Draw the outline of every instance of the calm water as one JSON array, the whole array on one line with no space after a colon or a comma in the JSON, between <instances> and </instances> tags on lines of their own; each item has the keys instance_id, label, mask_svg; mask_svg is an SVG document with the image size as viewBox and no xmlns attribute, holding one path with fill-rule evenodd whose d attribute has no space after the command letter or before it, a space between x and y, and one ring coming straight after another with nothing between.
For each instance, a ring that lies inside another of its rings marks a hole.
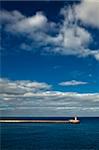
<instances>
[{"instance_id":1,"label":"calm water","mask_svg":"<svg viewBox=\"0 0 99 150\"><path fill-rule=\"evenodd\" d=\"M34 124L32 123L2 123L1 126L1 150L99 150L99 118L80 118L81 122L80 124L75 124L77 125L71 124L57 124L39 123Z\"/></svg>"}]
</instances>

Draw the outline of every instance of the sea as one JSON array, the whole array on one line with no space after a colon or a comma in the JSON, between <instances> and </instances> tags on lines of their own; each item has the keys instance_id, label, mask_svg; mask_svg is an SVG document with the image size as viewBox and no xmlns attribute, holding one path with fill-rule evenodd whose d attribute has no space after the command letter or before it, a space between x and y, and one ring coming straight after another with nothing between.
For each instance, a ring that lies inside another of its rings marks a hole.
<instances>
[{"instance_id":1,"label":"sea","mask_svg":"<svg viewBox=\"0 0 99 150\"><path fill-rule=\"evenodd\" d=\"M75 124L55 123L0 123L0 136L1 148L0 150L99 150L99 117L81 117L80 120L80 124ZM61 117L49 117L39 118L32 118L34 119L45 119L62 120L67 119L69 118ZM20 119L33 119L31 118L17 118Z\"/></svg>"}]
</instances>

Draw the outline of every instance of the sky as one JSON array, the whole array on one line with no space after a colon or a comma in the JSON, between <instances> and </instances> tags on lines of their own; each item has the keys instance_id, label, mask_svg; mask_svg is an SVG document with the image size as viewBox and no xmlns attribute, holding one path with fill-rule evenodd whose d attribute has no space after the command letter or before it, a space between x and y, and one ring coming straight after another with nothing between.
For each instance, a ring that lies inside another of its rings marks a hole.
<instances>
[{"instance_id":1,"label":"sky","mask_svg":"<svg viewBox=\"0 0 99 150\"><path fill-rule=\"evenodd\" d=\"M33 117L40 116L75 116L73 115L82 116L99 116L99 4L98 0L87 0L77 1L71 0L73 1L22 1L2 1L0 13L1 13L0 21L1 39L1 43L0 52L1 60L0 64L1 68L0 81L0 116L29 116Z\"/></svg>"}]
</instances>

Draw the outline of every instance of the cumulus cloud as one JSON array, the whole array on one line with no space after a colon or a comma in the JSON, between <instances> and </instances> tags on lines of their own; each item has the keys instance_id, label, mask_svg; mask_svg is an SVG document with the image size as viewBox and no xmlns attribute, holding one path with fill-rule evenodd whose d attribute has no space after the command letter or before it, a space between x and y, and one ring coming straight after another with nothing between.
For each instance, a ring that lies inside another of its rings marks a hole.
<instances>
[{"instance_id":1,"label":"cumulus cloud","mask_svg":"<svg viewBox=\"0 0 99 150\"><path fill-rule=\"evenodd\" d=\"M73 80L70 81L68 81L59 83L59 85L64 86L69 86L82 85L89 84L86 82Z\"/></svg>"},{"instance_id":2,"label":"cumulus cloud","mask_svg":"<svg viewBox=\"0 0 99 150\"><path fill-rule=\"evenodd\" d=\"M21 80L13 81L6 79L0 79L0 93L2 93L10 95L18 95L25 94L27 92L34 92L49 90L51 87L51 85L49 85L46 83L33 81L27 80Z\"/></svg>"},{"instance_id":3,"label":"cumulus cloud","mask_svg":"<svg viewBox=\"0 0 99 150\"><path fill-rule=\"evenodd\" d=\"M82 0L82 3L80 5L76 6L76 17L82 21L84 23L92 26L93 27L99 28L99 2L96 0Z\"/></svg>"},{"instance_id":4,"label":"cumulus cloud","mask_svg":"<svg viewBox=\"0 0 99 150\"><path fill-rule=\"evenodd\" d=\"M87 112L89 112L89 115L92 115L94 111L97 115L99 111L99 93L86 93L70 92L52 91L47 83L43 83L26 81L13 81L6 79L1 79L0 82L1 83L0 86L2 89L2 91L0 93L0 109L3 115L21 115L40 116L40 115L44 116L48 115L57 116L63 115L62 116L78 114L81 115Z\"/></svg>"},{"instance_id":5,"label":"cumulus cloud","mask_svg":"<svg viewBox=\"0 0 99 150\"><path fill-rule=\"evenodd\" d=\"M84 48L86 45L87 44L90 42L91 38L91 34L85 29L77 24L77 22L75 18L75 12L74 14L75 10L74 11L73 7L65 7L61 9L60 14L64 17L63 24L61 27L61 31L64 36L63 35L64 39L63 44L65 48L68 48L74 50L72 49ZM79 52L81 51L77 52L77 53L81 53Z\"/></svg>"},{"instance_id":6,"label":"cumulus cloud","mask_svg":"<svg viewBox=\"0 0 99 150\"><path fill-rule=\"evenodd\" d=\"M82 4L81 2L80 4L76 6L76 5L69 7L65 7L61 9L60 14L64 17L63 21L63 25L62 23L59 34L61 34L63 38L62 43L62 47L58 48L58 49L57 53L58 52L65 55L75 55L81 57L92 56L97 60L99 60L98 57L99 53L99 49L95 50L88 49L89 44L93 42L93 39L91 33L88 31L83 27L78 24L78 20L77 15L79 12L77 10ZM83 9L82 10L83 12Z\"/></svg>"},{"instance_id":7,"label":"cumulus cloud","mask_svg":"<svg viewBox=\"0 0 99 150\"><path fill-rule=\"evenodd\" d=\"M22 33L26 32L24 33L28 32L27 33L31 32L31 30L37 31L36 30L44 29L47 23L47 18L41 13L43 12L38 12L33 16L29 17L25 17L24 15L24 18L20 20L18 19L16 23L8 26L7 29L7 30L11 30L11 32L22 32L20 33L24 32Z\"/></svg>"},{"instance_id":8,"label":"cumulus cloud","mask_svg":"<svg viewBox=\"0 0 99 150\"><path fill-rule=\"evenodd\" d=\"M11 12L5 10L1 10L3 11L0 11L1 15L0 20L2 24L6 24L5 23L8 25L9 24L13 24L18 22L16 21L20 21L25 18L24 15L22 15L19 11L15 10Z\"/></svg>"},{"instance_id":9,"label":"cumulus cloud","mask_svg":"<svg viewBox=\"0 0 99 150\"><path fill-rule=\"evenodd\" d=\"M28 16L28 17L22 14L21 12L17 11L13 11L11 12L3 10L1 12L1 22L6 32L9 32L15 35L19 34L23 37L27 39L27 41L30 41L30 43L21 43L19 48L25 50L31 51L35 48L41 48L43 52L52 53L57 53L63 55L74 55L78 57L84 57L91 56L95 58L97 60L99 60L99 50L97 49L94 50L89 48L90 43L94 43L94 40L91 32L90 32L83 26L81 24L92 25L90 26L98 28L99 24L99 8L98 10L99 5L98 2L91 0L92 1L83 0L85 1L81 1L81 3L70 6L66 6L60 10L59 14L62 18L61 19L58 23L50 21L49 20L43 12L37 12L32 16ZM81 23L80 25L79 22L80 19Z\"/></svg>"},{"instance_id":10,"label":"cumulus cloud","mask_svg":"<svg viewBox=\"0 0 99 150\"><path fill-rule=\"evenodd\" d=\"M43 12L37 12L32 16L28 16L28 17L24 15L20 12L16 10L17 11L12 11L10 12L5 10L1 10L3 11L0 11L1 15L0 21L3 26L5 23L5 27L6 31L8 31L12 33L26 33L32 35L31 33L34 33L42 31L46 31L46 27L48 31L49 30L51 29L49 28L53 28L55 25L55 23L53 22L48 22L48 20L46 16L45 16Z\"/></svg>"}]
</instances>

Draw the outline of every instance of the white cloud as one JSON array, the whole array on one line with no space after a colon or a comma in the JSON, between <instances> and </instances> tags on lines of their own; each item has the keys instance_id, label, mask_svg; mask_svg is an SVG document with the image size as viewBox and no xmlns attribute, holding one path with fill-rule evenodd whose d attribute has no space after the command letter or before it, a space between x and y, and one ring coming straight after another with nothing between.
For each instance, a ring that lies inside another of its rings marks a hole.
<instances>
[{"instance_id":1,"label":"white cloud","mask_svg":"<svg viewBox=\"0 0 99 150\"><path fill-rule=\"evenodd\" d=\"M72 49L72 54L73 52L76 53L82 53L80 51L81 49L82 50L83 47L90 42L91 36L85 29L78 26L73 27L69 28L65 26L64 28L63 26L62 32L63 30L64 37L63 46L68 49ZM76 51L78 50L76 49L78 49L80 48L80 50Z\"/></svg>"},{"instance_id":2,"label":"white cloud","mask_svg":"<svg viewBox=\"0 0 99 150\"><path fill-rule=\"evenodd\" d=\"M0 11L1 15L0 18L0 22L4 24L6 23L7 25L10 24L14 24L18 22L16 21L20 21L25 18L24 15L22 15L19 11L15 10L11 12L5 10L1 10L3 11Z\"/></svg>"},{"instance_id":3,"label":"white cloud","mask_svg":"<svg viewBox=\"0 0 99 150\"><path fill-rule=\"evenodd\" d=\"M95 50L97 51L93 51L93 54L97 61L98 60L99 62L99 50Z\"/></svg>"},{"instance_id":4,"label":"white cloud","mask_svg":"<svg viewBox=\"0 0 99 150\"><path fill-rule=\"evenodd\" d=\"M91 39L91 35L88 31L77 24L77 20L75 18L75 12L74 14L75 10L72 8L74 7L65 7L61 9L60 13L64 18L63 23L61 27L61 31L60 31L63 35L64 38L63 42L63 46L68 49L68 48L76 51L80 48L80 50L86 46L90 41ZM77 53L80 53L79 49Z\"/></svg>"},{"instance_id":5,"label":"white cloud","mask_svg":"<svg viewBox=\"0 0 99 150\"><path fill-rule=\"evenodd\" d=\"M1 84L2 90L0 94L0 109L3 115L28 115L32 116L49 115L57 116L63 115L63 116L67 114L70 115L75 113L80 115L84 114L85 116L88 111L90 116L91 115L92 115L94 111L95 114L93 115L97 115L99 111L99 93L87 93L69 92L53 91L51 90L49 85L45 83L43 83L37 84L40 82L20 81L13 81L5 79L1 79ZM43 89L44 90L38 90L41 89L41 85Z\"/></svg>"},{"instance_id":6,"label":"white cloud","mask_svg":"<svg viewBox=\"0 0 99 150\"><path fill-rule=\"evenodd\" d=\"M27 92L32 92L45 91L50 89L51 87L51 85L49 85L46 83L33 81L27 80L28 81L23 80L19 81L21 80L13 81L5 79L0 79L0 89L1 93L8 94L8 95L12 94L10 95L15 95L19 94L19 95L23 94Z\"/></svg>"},{"instance_id":7,"label":"white cloud","mask_svg":"<svg viewBox=\"0 0 99 150\"><path fill-rule=\"evenodd\" d=\"M0 10L1 16L0 20L1 24L5 24L5 28L7 32L8 31L12 33L17 33L26 34L30 34L26 36L28 37L33 35L32 34L32 33L35 34L37 33L35 32L38 32L43 31L43 32L47 30L51 30L50 29L55 27L55 23L53 22L48 22L48 20L46 16L45 16L43 12L37 12L32 16L28 16L28 17L22 14L21 12L17 11L9 11L11 12L4 10L2 10L1 12Z\"/></svg>"},{"instance_id":8,"label":"white cloud","mask_svg":"<svg viewBox=\"0 0 99 150\"><path fill-rule=\"evenodd\" d=\"M69 86L82 85L88 84L88 82L77 81L75 80L70 80L72 81L68 81L59 83L59 85L64 86Z\"/></svg>"},{"instance_id":9,"label":"white cloud","mask_svg":"<svg viewBox=\"0 0 99 150\"><path fill-rule=\"evenodd\" d=\"M41 13L43 12L37 12L34 16L28 17L24 17L23 19L19 20L14 24L8 26L7 30L11 30L11 32L18 32L23 33L21 32L25 33L28 33L32 31L41 30L39 29L44 29L47 23L47 18Z\"/></svg>"},{"instance_id":10,"label":"white cloud","mask_svg":"<svg viewBox=\"0 0 99 150\"><path fill-rule=\"evenodd\" d=\"M82 3L80 5L76 6L76 10L75 8L76 12L76 17L82 21L84 23L92 26L93 27L99 28L99 1L97 0L82 0Z\"/></svg>"},{"instance_id":11,"label":"white cloud","mask_svg":"<svg viewBox=\"0 0 99 150\"><path fill-rule=\"evenodd\" d=\"M97 60L99 60L98 58L99 52L98 50L92 50L88 49L89 44L94 41L93 40L91 33L88 32L85 28L80 26L77 22L76 13L75 13L77 8L79 8L82 3L76 6L77 5L75 5L71 7L65 7L61 9L60 14L64 16L63 24L61 26L59 34L61 34L61 35L63 38L61 45L58 49L54 49L57 50L55 51L65 55L75 55L81 57L92 56Z\"/></svg>"},{"instance_id":12,"label":"white cloud","mask_svg":"<svg viewBox=\"0 0 99 150\"><path fill-rule=\"evenodd\" d=\"M42 52L57 53L63 55L74 55L78 57L84 57L91 56L95 58L97 60L99 60L99 51L98 49L94 50L90 49L89 48L90 43L94 43L94 40L92 35L84 26L82 27L78 22L79 18L83 24L84 23L85 23L92 26L93 27L97 27L98 29L99 23L99 11L98 6L99 8L99 3L95 1L91 0L90 2L86 0L82 1L81 2L81 3L70 6L65 7L60 10L60 14L63 18L58 23L50 21L48 19L44 13L42 12L37 12L32 16L28 16L28 17L17 11L7 12L9 11L1 11L1 21L5 26L5 31L9 32L15 35L18 34L23 37L26 38L26 41L32 41L29 43L21 43L19 47L19 48L24 50L31 51L39 47L39 48L42 47Z\"/></svg>"}]
</instances>

